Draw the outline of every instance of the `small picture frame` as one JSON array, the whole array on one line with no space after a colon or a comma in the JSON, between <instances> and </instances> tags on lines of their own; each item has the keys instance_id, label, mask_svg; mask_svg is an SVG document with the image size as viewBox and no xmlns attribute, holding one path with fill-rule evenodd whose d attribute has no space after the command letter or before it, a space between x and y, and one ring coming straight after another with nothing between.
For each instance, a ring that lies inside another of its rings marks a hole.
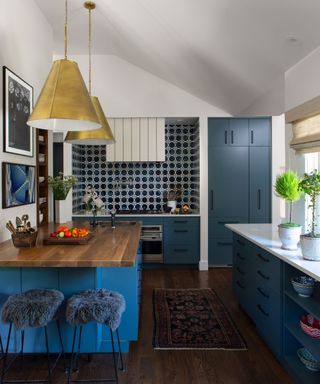
<instances>
[{"instance_id":1,"label":"small picture frame","mask_svg":"<svg viewBox=\"0 0 320 384\"><path fill-rule=\"evenodd\" d=\"M3 68L3 110L4 122L3 126L4 132L4 152L31 157L33 156L33 139L34 129L27 125L27 121L32 111L33 105L33 87L27 83L5 66Z\"/></svg>"},{"instance_id":2,"label":"small picture frame","mask_svg":"<svg viewBox=\"0 0 320 384\"><path fill-rule=\"evenodd\" d=\"M23 205L31 204L35 203L35 179L36 171L35 166L20 164L2 162L2 208L8 208Z\"/></svg>"}]
</instances>

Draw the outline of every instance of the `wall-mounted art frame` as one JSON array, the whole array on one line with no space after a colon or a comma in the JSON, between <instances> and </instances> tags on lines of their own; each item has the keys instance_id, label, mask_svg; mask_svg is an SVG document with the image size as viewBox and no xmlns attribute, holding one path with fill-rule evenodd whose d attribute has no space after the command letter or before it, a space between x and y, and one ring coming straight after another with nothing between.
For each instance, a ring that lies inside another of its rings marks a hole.
<instances>
[{"instance_id":1,"label":"wall-mounted art frame","mask_svg":"<svg viewBox=\"0 0 320 384\"><path fill-rule=\"evenodd\" d=\"M11 71L11 70L4 66L3 69L3 98L4 134L4 152L33 157L33 139L34 129L26 124L33 107L33 87Z\"/></svg>"},{"instance_id":2,"label":"wall-mounted art frame","mask_svg":"<svg viewBox=\"0 0 320 384\"><path fill-rule=\"evenodd\" d=\"M35 180L36 170L35 166L2 162L2 208L8 208L23 205L35 203Z\"/></svg>"}]
</instances>

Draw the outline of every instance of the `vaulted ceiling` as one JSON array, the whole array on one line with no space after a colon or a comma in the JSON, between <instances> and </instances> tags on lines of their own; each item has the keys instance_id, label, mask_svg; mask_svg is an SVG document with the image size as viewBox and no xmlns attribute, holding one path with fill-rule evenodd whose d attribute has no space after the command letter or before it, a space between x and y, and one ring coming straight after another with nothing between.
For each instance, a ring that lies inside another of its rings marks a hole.
<instances>
[{"instance_id":1,"label":"vaulted ceiling","mask_svg":"<svg viewBox=\"0 0 320 384\"><path fill-rule=\"evenodd\" d=\"M96 0L96 9L93 13L93 53L100 54L115 55L143 69L232 114L238 114L271 88L284 72L320 45L320 0L298 0ZM83 7L83 0L69 0L69 54L87 54L87 34L88 12ZM63 47L64 0L35 0L54 30L55 53L62 54Z\"/></svg>"}]
</instances>

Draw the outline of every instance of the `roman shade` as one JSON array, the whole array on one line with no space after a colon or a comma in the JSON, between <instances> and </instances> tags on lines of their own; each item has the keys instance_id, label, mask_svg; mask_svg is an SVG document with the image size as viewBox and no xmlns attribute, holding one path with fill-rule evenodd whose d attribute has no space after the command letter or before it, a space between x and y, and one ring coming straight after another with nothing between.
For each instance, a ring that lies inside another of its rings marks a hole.
<instances>
[{"instance_id":1,"label":"roman shade","mask_svg":"<svg viewBox=\"0 0 320 384\"><path fill-rule=\"evenodd\" d=\"M320 114L300 120L295 121L292 123L293 137L289 146L294 149L296 152L303 153L320 152Z\"/></svg>"}]
</instances>

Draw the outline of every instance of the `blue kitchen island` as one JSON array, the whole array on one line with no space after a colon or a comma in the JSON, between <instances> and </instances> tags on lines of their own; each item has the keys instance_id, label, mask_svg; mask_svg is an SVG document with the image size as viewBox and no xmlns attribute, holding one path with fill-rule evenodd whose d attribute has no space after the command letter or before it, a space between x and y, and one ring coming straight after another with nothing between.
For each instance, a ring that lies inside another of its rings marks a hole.
<instances>
[{"instance_id":1,"label":"blue kitchen island","mask_svg":"<svg viewBox=\"0 0 320 384\"><path fill-rule=\"evenodd\" d=\"M138 339L139 307L141 299L141 254L139 245L141 222L122 222L117 224L113 230L108 222L93 229L93 237L86 245L44 245L43 241L54 231L54 224L49 224L46 228L40 228L36 247L28 248L14 248L10 240L0 244L0 292L10 294L36 288L59 289L67 298L80 291L88 289L105 288L121 293L126 301L126 309L123 315L119 330L122 350L128 353L130 341L134 341ZM84 327L81 351L90 353L109 352L111 348L108 329L100 324L91 323ZM42 335L43 329L27 329L25 336L25 352L45 352L44 339ZM65 322L62 310L62 318L61 323L63 340L66 351L71 351L72 327ZM50 324L49 331L49 341L50 351L59 352L58 337L55 324ZM18 351L20 347L20 332L15 332L15 336L11 338L10 352ZM6 343L8 326L0 323L0 330L3 342ZM90 228L87 222L80 225ZM78 221L74 226L80 226ZM72 228L73 223L67 223Z\"/></svg>"}]
</instances>

